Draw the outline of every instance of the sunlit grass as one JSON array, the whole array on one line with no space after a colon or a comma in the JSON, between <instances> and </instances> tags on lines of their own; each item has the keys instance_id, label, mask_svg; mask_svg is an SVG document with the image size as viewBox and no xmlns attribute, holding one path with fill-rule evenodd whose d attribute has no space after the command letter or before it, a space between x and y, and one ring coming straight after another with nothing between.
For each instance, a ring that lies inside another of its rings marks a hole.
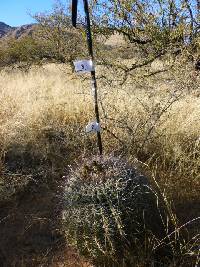
<instances>
[{"instance_id":1,"label":"sunlit grass","mask_svg":"<svg viewBox=\"0 0 200 267\"><path fill-rule=\"evenodd\" d=\"M160 82L154 79L150 80L148 86L140 88L134 80L121 86L116 84L112 86L98 78L103 147L105 155L118 156L122 157L129 162L136 164L146 174L155 179L163 195L170 199L174 200L174 204L177 209L177 218L181 217L183 223L199 216L197 206L199 200L200 156L200 99L197 94L189 91L184 88L180 89L178 84L168 84L164 79ZM64 174L68 165L72 165L85 157L97 154L95 135L86 135L85 130L87 123L95 119L92 95L90 91L90 79L77 78L67 67L52 64L38 68L34 68L26 73L17 70L0 72L1 85L0 90L0 137L2 162L0 167L4 171L7 167L4 163L4 157L8 151L14 152L16 144L35 153L52 162L52 170ZM99 77L105 71L99 68ZM108 79L112 73L107 74ZM183 209L185 204L187 208Z\"/></svg>"}]
</instances>

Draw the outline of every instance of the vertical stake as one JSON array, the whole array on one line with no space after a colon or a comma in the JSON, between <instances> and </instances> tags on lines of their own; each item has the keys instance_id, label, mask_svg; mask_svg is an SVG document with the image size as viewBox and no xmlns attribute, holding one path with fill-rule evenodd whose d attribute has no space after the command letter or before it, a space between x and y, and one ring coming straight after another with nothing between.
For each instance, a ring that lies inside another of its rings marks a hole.
<instances>
[{"instance_id":1,"label":"vertical stake","mask_svg":"<svg viewBox=\"0 0 200 267\"><path fill-rule=\"evenodd\" d=\"M93 61L94 61L93 46L92 36L91 29L90 15L89 12L88 0L83 0L85 14L86 32L88 47L89 54L92 60ZM96 77L95 68L92 72L91 70L91 76L92 88L94 91L94 98L95 110L96 122L100 124L100 120L98 103L97 84ZM77 0L72 0L73 6L72 4L73 9L72 18L73 26L76 26L77 10ZM101 133L99 132L97 132L97 142L99 150L100 155L102 155L103 151L103 149L101 137Z\"/></svg>"},{"instance_id":2,"label":"vertical stake","mask_svg":"<svg viewBox=\"0 0 200 267\"><path fill-rule=\"evenodd\" d=\"M94 59L93 48L92 36L91 31L91 27L89 11L88 0L83 0L84 4L85 15L86 25L86 32L88 47L89 54L93 62ZM92 85L94 89L94 95L95 107L95 111L96 119L97 123L100 123L100 120L98 102L97 85L95 69L92 72L91 70L91 75ZM100 155L102 155L103 150L101 137L101 133L99 132L97 132L97 142L99 150Z\"/></svg>"}]
</instances>

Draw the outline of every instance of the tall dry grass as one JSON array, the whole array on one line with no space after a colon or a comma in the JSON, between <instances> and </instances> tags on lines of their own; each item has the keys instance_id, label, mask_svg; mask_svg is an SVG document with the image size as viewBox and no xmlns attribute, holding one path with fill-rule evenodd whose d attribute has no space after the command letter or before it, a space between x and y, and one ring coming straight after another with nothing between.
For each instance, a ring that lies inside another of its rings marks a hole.
<instances>
[{"instance_id":1,"label":"tall dry grass","mask_svg":"<svg viewBox=\"0 0 200 267\"><path fill-rule=\"evenodd\" d=\"M199 168L200 160L199 156L200 140L200 99L195 91L188 92L187 88L180 88L176 81L168 82L160 76L155 79L149 80L149 84L142 88L138 81L133 81L121 86L114 84L110 85L99 78L100 104L103 130L102 134L105 154L123 154L130 160L136 157L144 163L149 164L154 169L166 171L164 182L168 187L180 186L177 194L186 195L195 194L199 178ZM2 70L1 75L0 100L1 98L0 121L1 147L5 150L14 143L23 144L36 141L37 136L51 129L65 134L65 141L75 153L79 154L81 148L82 155L96 152L95 137L86 135L84 128L94 117L92 96L90 92L90 81L72 75L69 68L52 64L41 68L36 68L27 73L16 71L6 72ZM163 176L162 171L158 176ZM43 149L41 143L39 149ZM191 190L188 191L188 184ZM99 68L99 73L103 72Z\"/></svg>"},{"instance_id":2,"label":"tall dry grass","mask_svg":"<svg viewBox=\"0 0 200 267\"><path fill-rule=\"evenodd\" d=\"M174 200L174 206L182 223L186 223L199 215L200 141L200 99L198 94L199 86L199 77L195 75L194 80L191 72L186 71L179 76L175 71L167 75L160 74L145 81L137 72L134 78L130 78L123 84L119 85L118 78L120 74L97 67L98 75L100 109L103 130L102 134L104 153L108 155L118 155L135 164L156 181L168 204L169 198ZM1 71L0 76L1 81L0 92L1 105L0 110L0 131L1 153L2 160L1 165L1 171L5 171L9 164L6 164L6 155L14 154L11 160L15 158L16 150L28 151L28 157L33 153L31 160L38 156L44 160L50 160L52 170L63 174L68 164L72 165L79 159L97 153L96 140L94 135L86 135L85 130L86 124L94 119L93 101L90 89L90 82L89 77L76 77L67 67L51 64L43 67L31 69L27 74L16 70L10 71ZM192 230L198 231L198 224L193 228L191 223ZM194 90L190 87L194 84Z\"/></svg>"},{"instance_id":3,"label":"tall dry grass","mask_svg":"<svg viewBox=\"0 0 200 267\"><path fill-rule=\"evenodd\" d=\"M47 127L57 123L57 125L64 126L72 122L75 123L80 120L85 120L89 111L88 105L85 105L85 96L82 95L80 88L81 84L78 80L74 80L67 74L60 71L54 66L50 65L40 69L35 69L28 73L25 73L16 71L9 73L1 72L1 131L2 137L5 136L5 142L8 143L13 142L13 140L24 140L25 134L30 137L34 137L34 134L42 128L40 127ZM86 115L80 116L84 109Z\"/></svg>"}]
</instances>

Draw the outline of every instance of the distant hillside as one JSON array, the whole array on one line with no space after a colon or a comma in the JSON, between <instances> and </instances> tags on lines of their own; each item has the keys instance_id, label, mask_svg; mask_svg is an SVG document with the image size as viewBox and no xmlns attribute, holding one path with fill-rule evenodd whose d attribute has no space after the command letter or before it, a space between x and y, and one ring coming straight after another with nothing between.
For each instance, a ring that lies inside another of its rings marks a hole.
<instances>
[{"instance_id":1,"label":"distant hillside","mask_svg":"<svg viewBox=\"0 0 200 267\"><path fill-rule=\"evenodd\" d=\"M24 25L17 27L12 27L8 25L3 22L0 22L0 38L4 37L5 38L10 37L14 37L12 38L18 39L25 36L30 35L32 34L36 25L34 24L30 24Z\"/></svg>"},{"instance_id":2,"label":"distant hillside","mask_svg":"<svg viewBox=\"0 0 200 267\"><path fill-rule=\"evenodd\" d=\"M19 27L15 28L8 32L9 33L5 36L16 38L14 39L18 39L20 38L28 35L32 35L32 34L34 31L34 29L36 25L34 24L26 24L28 25L23 25Z\"/></svg>"},{"instance_id":3,"label":"distant hillside","mask_svg":"<svg viewBox=\"0 0 200 267\"><path fill-rule=\"evenodd\" d=\"M10 32L14 30L15 28L8 25L3 22L0 22L0 38L5 36L6 35Z\"/></svg>"}]
</instances>

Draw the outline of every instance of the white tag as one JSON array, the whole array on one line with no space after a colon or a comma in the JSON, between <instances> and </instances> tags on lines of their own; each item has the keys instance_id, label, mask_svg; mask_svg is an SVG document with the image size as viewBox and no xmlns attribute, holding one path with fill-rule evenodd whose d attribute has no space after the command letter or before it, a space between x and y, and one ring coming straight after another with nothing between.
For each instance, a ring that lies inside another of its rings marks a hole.
<instances>
[{"instance_id":1,"label":"white tag","mask_svg":"<svg viewBox=\"0 0 200 267\"><path fill-rule=\"evenodd\" d=\"M91 90L91 94L94 98L95 94L95 88L93 86Z\"/></svg>"},{"instance_id":2,"label":"white tag","mask_svg":"<svg viewBox=\"0 0 200 267\"><path fill-rule=\"evenodd\" d=\"M95 132L100 132L101 130L100 124L96 122L93 122L89 124L86 126L86 133Z\"/></svg>"},{"instance_id":3,"label":"white tag","mask_svg":"<svg viewBox=\"0 0 200 267\"><path fill-rule=\"evenodd\" d=\"M74 61L75 71L78 73L84 73L94 71L94 65L92 60L82 60L78 61Z\"/></svg>"}]
</instances>

